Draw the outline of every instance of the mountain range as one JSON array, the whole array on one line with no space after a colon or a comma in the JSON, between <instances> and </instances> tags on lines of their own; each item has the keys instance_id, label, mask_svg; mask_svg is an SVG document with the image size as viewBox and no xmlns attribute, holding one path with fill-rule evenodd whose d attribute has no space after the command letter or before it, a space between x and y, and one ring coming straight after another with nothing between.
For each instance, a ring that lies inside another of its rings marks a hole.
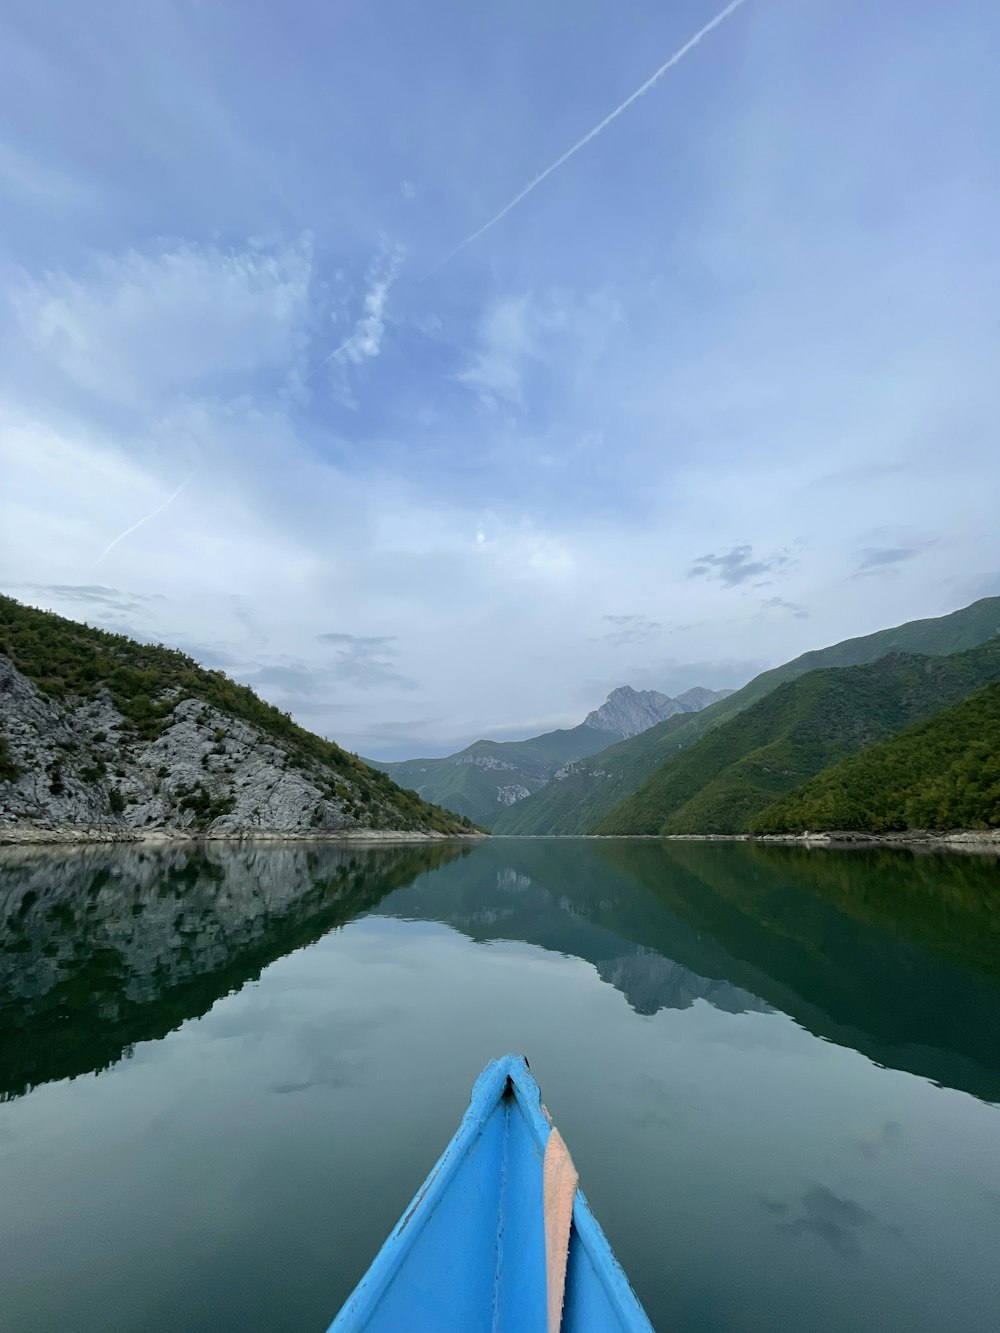
<instances>
[{"instance_id":1,"label":"mountain range","mask_svg":"<svg viewBox=\"0 0 1000 1333\"><path fill-rule=\"evenodd\" d=\"M441 758L420 758L401 762L365 761L389 775L400 786L417 792L423 799L465 816L484 828L492 828L505 810L546 787L572 762L604 750L609 744L631 738L670 717L690 714L726 698L731 692L695 687L676 697L655 691L638 691L627 685L614 689L603 703L574 728L557 730L521 741L507 742L480 740L454 754Z\"/></svg>"},{"instance_id":2,"label":"mountain range","mask_svg":"<svg viewBox=\"0 0 1000 1333\"><path fill-rule=\"evenodd\" d=\"M826 768L961 699L979 687L1000 679L1000 637L961 653L942 657L895 652L863 666L819 669L784 684L729 721L718 726L653 773L641 787L594 827L597 833L730 834L747 832L759 814Z\"/></svg>"},{"instance_id":3,"label":"mountain range","mask_svg":"<svg viewBox=\"0 0 1000 1333\"><path fill-rule=\"evenodd\" d=\"M492 827L495 833L527 835L578 834L614 829L619 832L659 831L673 809L668 802L660 808L654 799L639 812L631 799L658 770L668 773L667 764L717 728L733 723L752 706L782 686L821 669L861 666L898 653L943 657L986 643L1000 633L1000 597L990 597L939 618L918 620L810 652L756 677L743 688L691 715L676 715L631 738L566 765L546 787L505 811ZM750 751L749 742L736 740L731 753L744 759ZM622 802L630 802L620 819L616 812Z\"/></svg>"},{"instance_id":4,"label":"mountain range","mask_svg":"<svg viewBox=\"0 0 1000 1333\"><path fill-rule=\"evenodd\" d=\"M577 726L514 742L481 740L446 758L372 764L297 726L292 719L218 671L207 671L180 652L90 628L0 596L0 840L11 827L131 838L159 830L235 837L251 832L302 836L396 834L446 836L472 833L475 824L503 834L718 835L837 830L996 829L1000 821L1000 597L986 598L941 618L916 621L804 654L733 692L695 688L678 697L621 686Z\"/></svg>"}]
</instances>

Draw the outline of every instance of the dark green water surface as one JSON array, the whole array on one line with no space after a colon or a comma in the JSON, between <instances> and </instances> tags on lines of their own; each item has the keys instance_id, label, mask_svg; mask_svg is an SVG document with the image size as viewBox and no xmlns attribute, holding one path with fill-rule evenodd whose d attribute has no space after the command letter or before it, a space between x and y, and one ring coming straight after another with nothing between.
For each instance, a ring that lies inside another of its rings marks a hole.
<instances>
[{"instance_id":1,"label":"dark green water surface","mask_svg":"<svg viewBox=\"0 0 1000 1333\"><path fill-rule=\"evenodd\" d=\"M510 1050L526 1053L600 1220L658 1330L774 1333L962 1333L1000 1328L1000 869L995 859L619 840L498 840L482 845L346 849L322 844L0 853L0 1327L7 1333L323 1331L455 1129L476 1075L489 1058Z\"/></svg>"}]
</instances>

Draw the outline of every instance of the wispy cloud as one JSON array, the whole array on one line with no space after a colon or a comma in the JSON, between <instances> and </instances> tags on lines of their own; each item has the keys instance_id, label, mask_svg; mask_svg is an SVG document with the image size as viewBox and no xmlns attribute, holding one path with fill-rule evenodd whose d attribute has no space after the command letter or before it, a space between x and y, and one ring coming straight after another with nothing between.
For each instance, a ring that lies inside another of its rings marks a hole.
<instances>
[{"instance_id":1,"label":"wispy cloud","mask_svg":"<svg viewBox=\"0 0 1000 1333\"><path fill-rule=\"evenodd\" d=\"M451 719L443 715L438 716L421 716L406 720L377 720L366 727L366 735L379 743L418 740L424 739L427 746L439 744L437 737L451 725ZM426 737L436 737L428 741Z\"/></svg>"},{"instance_id":2,"label":"wispy cloud","mask_svg":"<svg viewBox=\"0 0 1000 1333\"><path fill-rule=\"evenodd\" d=\"M482 318L478 332L479 345L469 366L457 376L459 382L475 392L488 410L495 410L501 401L518 406L523 404L522 381L524 362L536 352L539 317L529 295L506 296L493 303Z\"/></svg>"},{"instance_id":3,"label":"wispy cloud","mask_svg":"<svg viewBox=\"0 0 1000 1333\"><path fill-rule=\"evenodd\" d=\"M317 636L320 642L336 646L337 650L335 661L330 671L332 678L364 688L390 686L410 690L417 688L417 682L397 671L392 664L400 652L395 648L396 636L355 636L347 633L331 632Z\"/></svg>"},{"instance_id":4,"label":"wispy cloud","mask_svg":"<svg viewBox=\"0 0 1000 1333\"><path fill-rule=\"evenodd\" d=\"M790 601L779 596L774 596L761 601L761 610L774 610L787 612L796 619L810 619L810 612L801 604Z\"/></svg>"},{"instance_id":5,"label":"wispy cloud","mask_svg":"<svg viewBox=\"0 0 1000 1333\"><path fill-rule=\"evenodd\" d=\"M674 53L641 85L612 111L546 168L538 174L495 215L461 242L426 276L430 277L439 272L454 258L495 226L540 185L584 147L595 139L634 103L653 88L662 77L694 49L714 30L744 4L746 0L733 0L729 4Z\"/></svg>"},{"instance_id":6,"label":"wispy cloud","mask_svg":"<svg viewBox=\"0 0 1000 1333\"><path fill-rule=\"evenodd\" d=\"M311 713L351 711L351 705L328 701L331 673L327 665L287 657L267 661L253 671L252 684L270 698L276 697L290 706L307 708Z\"/></svg>"},{"instance_id":7,"label":"wispy cloud","mask_svg":"<svg viewBox=\"0 0 1000 1333\"><path fill-rule=\"evenodd\" d=\"M650 619L641 614L606 614L601 619L612 627L609 631L599 637L614 646L622 646L646 642L659 636L663 627L661 623Z\"/></svg>"},{"instance_id":8,"label":"wispy cloud","mask_svg":"<svg viewBox=\"0 0 1000 1333\"><path fill-rule=\"evenodd\" d=\"M40 162L36 158L20 151L8 142L0 139L0 180L12 193L19 194L30 202L43 204L53 208L71 207L77 209L91 205L95 200L90 188L58 169Z\"/></svg>"},{"instance_id":9,"label":"wispy cloud","mask_svg":"<svg viewBox=\"0 0 1000 1333\"><path fill-rule=\"evenodd\" d=\"M581 298L578 294L553 288L537 294L531 291L503 294L489 301L478 320L474 346L468 364L454 378L473 392L490 412L506 407L525 411L563 392L580 394L605 360L609 343L615 340L627 323L622 305L613 289L599 289ZM589 423L589 428L574 434L576 452L600 451L603 434ZM552 458L535 443L530 448L533 464L551 465Z\"/></svg>"},{"instance_id":10,"label":"wispy cloud","mask_svg":"<svg viewBox=\"0 0 1000 1333\"><path fill-rule=\"evenodd\" d=\"M762 586L772 580L769 576L778 574L792 566L792 558L785 550L765 558L755 558L752 545L745 543L734 546L730 551L722 553L708 553L697 558L688 572L687 578L703 577L718 581L725 589L751 582L756 586Z\"/></svg>"},{"instance_id":11,"label":"wispy cloud","mask_svg":"<svg viewBox=\"0 0 1000 1333\"><path fill-rule=\"evenodd\" d=\"M363 302L363 311L350 337L343 342L334 355L338 360L359 364L365 360L379 355L385 330L385 310L389 293L398 273L404 253L400 247L396 247L388 256L373 264L369 271L369 284Z\"/></svg>"},{"instance_id":12,"label":"wispy cloud","mask_svg":"<svg viewBox=\"0 0 1000 1333\"><path fill-rule=\"evenodd\" d=\"M859 572L875 571L894 566L917 557L934 544L933 539L906 546L878 547L864 548L858 568Z\"/></svg>"},{"instance_id":13,"label":"wispy cloud","mask_svg":"<svg viewBox=\"0 0 1000 1333\"><path fill-rule=\"evenodd\" d=\"M134 612L142 609L143 605L161 599L155 595L130 593L102 585L54 584L32 584L17 585L17 591L23 590L37 597L50 597L60 602L69 602L98 607L108 610Z\"/></svg>"},{"instance_id":14,"label":"wispy cloud","mask_svg":"<svg viewBox=\"0 0 1000 1333\"><path fill-rule=\"evenodd\" d=\"M360 315L356 319L351 333L344 339L307 374L307 380L332 361L342 366L352 365L357 366L380 355L386 327L386 309L390 292L397 278L405 256L405 249L398 244L381 250L372 260L367 271Z\"/></svg>"},{"instance_id":15,"label":"wispy cloud","mask_svg":"<svg viewBox=\"0 0 1000 1333\"><path fill-rule=\"evenodd\" d=\"M311 283L312 253L308 238L295 245L268 248L249 246L241 250L194 244L169 244L102 257L82 278L54 270L35 280L26 279L13 293L12 304L24 343L43 359L49 377L53 366L82 389L111 401L150 410L159 398L191 393L195 386L226 376L292 367L301 351Z\"/></svg>"},{"instance_id":16,"label":"wispy cloud","mask_svg":"<svg viewBox=\"0 0 1000 1333\"><path fill-rule=\"evenodd\" d=\"M904 567L929 550L939 544L940 538L914 535L912 529L898 528L882 528L868 534L868 539L874 543L860 549L857 565L848 580L853 582L884 579L895 580L902 576Z\"/></svg>"}]
</instances>

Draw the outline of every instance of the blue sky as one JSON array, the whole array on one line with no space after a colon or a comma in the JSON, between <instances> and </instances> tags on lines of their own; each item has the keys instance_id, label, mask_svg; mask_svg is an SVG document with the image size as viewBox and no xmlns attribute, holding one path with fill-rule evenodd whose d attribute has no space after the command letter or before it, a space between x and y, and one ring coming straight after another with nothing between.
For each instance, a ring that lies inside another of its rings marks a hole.
<instances>
[{"instance_id":1,"label":"blue sky","mask_svg":"<svg viewBox=\"0 0 1000 1333\"><path fill-rule=\"evenodd\" d=\"M1000 40L1000 11L986 1L747 0L641 98L474 243L440 264L718 13L718 3L337 3L104 3L95 7L9 0L0 18L0 583L17 597L82 619L184 646L356 751L381 757L444 752L483 734L510 738L576 722L617 683L669 690L730 686L805 649L1000 592L998 401L1000 179L995 144L1000 98L991 56Z\"/></svg>"}]
</instances>

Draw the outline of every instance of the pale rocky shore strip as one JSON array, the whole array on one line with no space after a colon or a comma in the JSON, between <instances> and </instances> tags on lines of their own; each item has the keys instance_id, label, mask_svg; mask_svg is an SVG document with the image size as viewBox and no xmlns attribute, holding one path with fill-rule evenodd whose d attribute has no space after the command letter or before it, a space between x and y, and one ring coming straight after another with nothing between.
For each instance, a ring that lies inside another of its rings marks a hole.
<instances>
[{"instance_id":1,"label":"pale rocky shore strip","mask_svg":"<svg viewBox=\"0 0 1000 1333\"><path fill-rule=\"evenodd\" d=\"M573 840L581 838L596 841L664 841L714 843L743 843L841 849L881 846L933 850L981 852L1000 854L1000 830L958 830L945 832L914 830L905 832L876 834L857 831L842 831L818 833L756 835L746 834L680 834L672 835L650 834L543 834L525 835L493 834L493 839L498 841L543 840Z\"/></svg>"},{"instance_id":2,"label":"pale rocky shore strip","mask_svg":"<svg viewBox=\"0 0 1000 1333\"><path fill-rule=\"evenodd\" d=\"M417 843L455 841L480 841L492 835L484 832L450 833L427 831L364 829L319 830L246 827L237 829L199 830L167 827L141 828L108 824L65 824L19 821L0 825L0 846L67 845L120 843L125 844L302 842L350 844ZM792 834L562 835L535 835L535 839L562 840L583 837L599 841L630 840L693 842L746 842L764 844L842 848L872 846L893 846L993 852L1000 853L1000 829L996 830L959 830L943 832L922 830L876 834L853 831ZM519 841L508 834L501 841Z\"/></svg>"},{"instance_id":3,"label":"pale rocky shore strip","mask_svg":"<svg viewBox=\"0 0 1000 1333\"><path fill-rule=\"evenodd\" d=\"M21 821L0 826L0 845L23 846L37 845L122 843L127 844L156 844L210 842L309 842L365 844L441 842L448 841L477 841L489 835L477 832L451 834L429 831L354 829L325 831L313 829L265 829L253 827L212 831L171 828L138 829L126 826L54 824Z\"/></svg>"},{"instance_id":4,"label":"pale rocky shore strip","mask_svg":"<svg viewBox=\"0 0 1000 1333\"><path fill-rule=\"evenodd\" d=\"M875 833L845 830L839 831L794 834L676 835L660 835L664 841L731 841L800 846L834 847L869 846L900 846L939 847L949 850L979 850L1000 852L1000 830L956 830L952 831L910 830L897 832Z\"/></svg>"},{"instance_id":5,"label":"pale rocky shore strip","mask_svg":"<svg viewBox=\"0 0 1000 1333\"><path fill-rule=\"evenodd\" d=\"M938 833L931 829L914 829L906 833L870 833L848 832L826 833L507 833L491 833L492 840L505 842L536 841L565 841L586 838L593 842L756 842L765 842L787 846L904 846L942 847L946 850L968 850L972 852L1000 852L1000 829L957 829L947 833Z\"/></svg>"}]
</instances>

